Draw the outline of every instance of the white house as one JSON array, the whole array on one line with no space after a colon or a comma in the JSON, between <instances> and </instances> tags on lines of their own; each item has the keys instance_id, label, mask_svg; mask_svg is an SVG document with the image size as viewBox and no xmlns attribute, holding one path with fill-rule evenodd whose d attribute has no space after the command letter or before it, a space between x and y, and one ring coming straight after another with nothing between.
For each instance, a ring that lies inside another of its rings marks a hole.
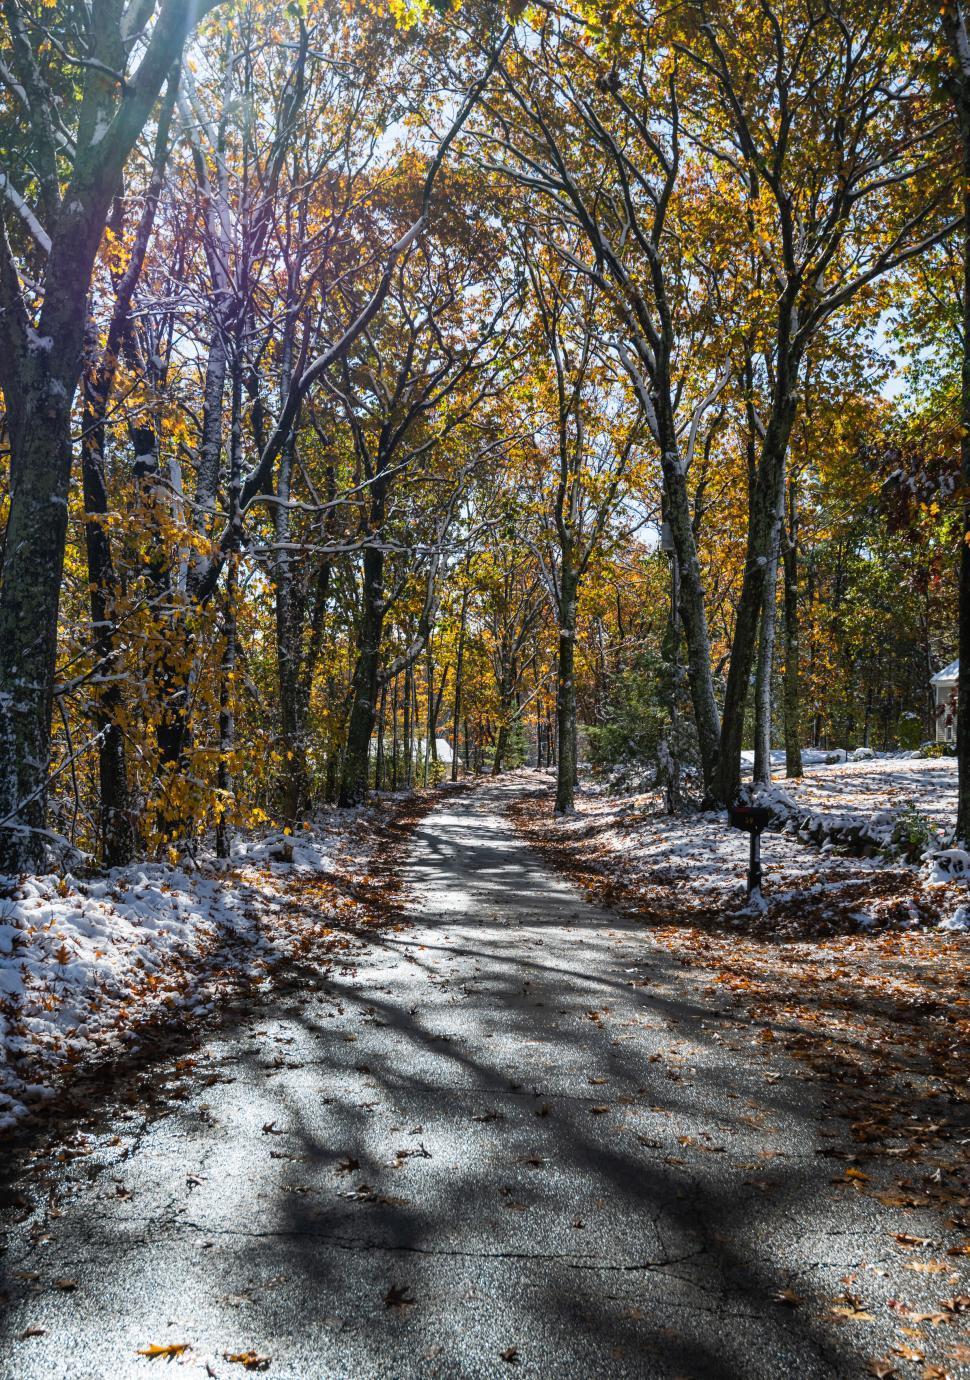
<instances>
[{"instance_id":1,"label":"white house","mask_svg":"<svg viewBox=\"0 0 970 1380\"><path fill-rule=\"evenodd\" d=\"M959 674L959 660L957 659L931 677L930 683L934 690L935 705L936 741L941 742L953 743L956 737L957 707L957 693Z\"/></svg>"},{"instance_id":2,"label":"white house","mask_svg":"<svg viewBox=\"0 0 970 1380\"><path fill-rule=\"evenodd\" d=\"M451 766L454 756L452 746L445 737L436 737L435 742L438 762L444 765ZM412 749L413 758L417 761L423 761L425 752L425 738L418 738L413 742ZM376 758L378 741L376 735L371 737L370 748L371 759ZM384 747L385 753L390 754L391 750L391 737L385 728ZM403 742L399 742L399 749L403 751ZM458 762L461 766L461 757Z\"/></svg>"}]
</instances>

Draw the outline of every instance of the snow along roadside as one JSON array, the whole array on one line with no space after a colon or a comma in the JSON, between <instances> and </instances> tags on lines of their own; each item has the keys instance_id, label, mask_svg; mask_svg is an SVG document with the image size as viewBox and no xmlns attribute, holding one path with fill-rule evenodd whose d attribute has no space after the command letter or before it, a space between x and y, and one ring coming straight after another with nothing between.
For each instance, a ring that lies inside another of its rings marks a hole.
<instances>
[{"instance_id":1,"label":"snow along roadside","mask_svg":"<svg viewBox=\"0 0 970 1380\"><path fill-rule=\"evenodd\" d=\"M136 863L88 880L52 875L0 879L0 1131L12 1129L37 1104L54 1098L74 1070L136 1044L141 1026L167 1012L200 1015L220 1000L220 974L225 972L227 947L235 945L250 975L261 981L277 960L296 953L305 940L307 923L329 936L335 910L358 907L335 887L322 895L319 884L333 878L353 832L355 869L365 872L369 859L360 828L370 811L323 818L293 839L277 832L239 840L227 870L217 871L214 859L204 859L193 873L165 863ZM313 917L295 914L294 893L303 887L314 890Z\"/></svg>"}]
</instances>

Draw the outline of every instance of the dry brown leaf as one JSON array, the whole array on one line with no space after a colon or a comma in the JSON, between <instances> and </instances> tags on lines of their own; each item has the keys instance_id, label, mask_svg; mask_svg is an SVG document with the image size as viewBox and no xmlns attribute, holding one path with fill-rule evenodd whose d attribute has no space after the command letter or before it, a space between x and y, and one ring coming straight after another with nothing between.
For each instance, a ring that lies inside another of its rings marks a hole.
<instances>
[{"instance_id":1,"label":"dry brown leaf","mask_svg":"<svg viewBox=\"0 0 970 1380\"><path fill-rule=\"evenodd\" d=\"M895 1343L891 1349L894 1354L899 1356L904 1360L916 1362L925 1360L925 1353L917 1348L913 1347L906 1343Z\"/></svg>"},{"instance_id":2,"label":"dry brown leaf","mask_svg":"<svg viewBox=\"0 0 970 1380\"><path fill-rule=\"evenodd\" d=\"M772 1297L777 1302L786 1304L793 1307L798 1305L803 1301L801 1296L797 1295L793 1289L789 1287L775 1292Z\"/></svg>"},{"instance_id":3,"label":"dry brown leaf","mask_svg":"<svg viewBox=\"0 0 970 1380\"><path fill-rule=\"evenodd\" d=\"M872 1359L867 1364L867 1369L870 1374L878 1378L878 1380L887 1380L897 1374L892 1359L888 1356Z\"/></svg>"},{"instance_id":4,"label":"dry brown leaf","mask_svg":"<svg viewBox=\"0 0 970 1380\"><path fill-rule=\"evenodd\" d=\"M257 1353L253 1349L234 1353L227 1352L223 1353L224 1359L228 1362L242 1365L246 1369L252 1371L264 1371L268 1369L271 1359L270 1355Z\"/></svg>"},{"instance_id":5,"label":"dry brown leaf","mask_svg":"<svg viewBox=\"0 0 970 1380\"><path fill-rule=\"evenodd\" d=\"M408 1287L392 1285L384 1296L384 1307L401 1310L414 1305L415 1300L411 1295Z\"/></svg>"}]
</instances>

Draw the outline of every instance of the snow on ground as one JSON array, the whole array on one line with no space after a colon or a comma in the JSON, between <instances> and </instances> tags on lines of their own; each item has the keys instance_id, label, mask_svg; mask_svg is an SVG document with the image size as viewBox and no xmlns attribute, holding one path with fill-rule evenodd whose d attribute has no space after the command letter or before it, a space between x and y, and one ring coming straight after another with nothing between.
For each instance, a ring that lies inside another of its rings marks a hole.
<instances>
[{"instance_id":1,"label":"snow on ground","mask_svg":"<svg viewBox=\"0 0 970 1380\"><path fill-rule=\"evenodd\" d=\"M52 875L0 879L0 1131L23 1118L30 1104L54 1096L71 1070L97 1056L137 1042L139 1026L166 1009L201 1013L217 998L210 983L200 982L200 965L232 944L244 947L247 968L257 976L306 938L306 923L294 926L294 889L331 876L349 832L360 816L325 819L294 837L277 832L240 839L228 864L206 857L193 872L164 863L137 863L89 880ZM339 895L314 898L326 902L325 921L341 903ZM322 912L315 906L312 918L319 924Z\"/></svg>"},{"instance_id":2,"label":"snow on ground","mask_svg":"<svg viewBox=\"0 0 970 1380\"><path fill-rule=\"evenodd\" d=\"M663 813L657 792L613 797L593 786L581 792L576 815L556 824L564 845L581 846L585 864L600 872L619 877L658 912L685 917L728 917L740 928L750 925L752 913L744 894L749 851L749 835L729 827L725 811L671 817ZM946 879L929 859L910 863L878 853L862 858L833 847L819 848L793 832L766 832L761 839L765 899L775 933L828 933L874 929L907 929L940 923L955 928L962 924L961 905L967 898L964 883ZM881 833L888 839L898 812L912 805L940 834L926 846L939 849L954 825L957 770L953 759L878 758L872 761L829 764L810 762L801 781L775 783L800 809L835 822L883 820Z\"/></svg>"},{"instance_id":3,"label":"snow on ground","mask_svg":"<svg viewBox=\"0 0 970 1380\"><path fill-rule=\"evenodd\" d=\"M799 805L826 812L847 811L864 814L903 806L910 801L938 827L951 830L955 824L957 781L956 759L952 758L928 759L909 757L880 756L872 760L831 765L816 761L805 762L805 776L796 782L784 779L782 770L775 769L776 781Z\"/></svg>"}]
</instances>

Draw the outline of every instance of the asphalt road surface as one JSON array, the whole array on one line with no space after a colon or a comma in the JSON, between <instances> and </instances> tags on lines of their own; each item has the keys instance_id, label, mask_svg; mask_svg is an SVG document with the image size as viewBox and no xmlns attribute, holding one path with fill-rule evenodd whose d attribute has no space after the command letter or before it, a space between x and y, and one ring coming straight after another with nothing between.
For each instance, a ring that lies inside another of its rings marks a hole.
<instances>
[{"instance_id":1,"label":"asphalt road surface","mask_svg":"<svg viewBox=\"0 0 970 1380\"><path fill-rule=\"evenodd\" d=\"M206 1042L182 1097L149 1118L135 1105L107 1106L86 1154L55 1163L48 1202L7 1212L3 1377L243 1376L245 1354L268 1357L268 1375L293 1378L450 1377L817 1377L862 1375L899 1332L885 1303L900 1284L883 1209L861 1194L832 1186L823 1094L777 1052L758 1043L708 984L652 943L643 928L589 905L520 843L501 810L510 785L449 797L418 827L409 869L413 926L383 934L351 973L333 969L233 1015ZM829 1312L850 1280L876 1321L853 1320ZM159 1085L186 1086L184 1065L154 1071ZM149 1346L188 1345L173 1361L137 1355ZM943 1286L904 1276L908 1299Z\"/></svg>"}]
</instances>

